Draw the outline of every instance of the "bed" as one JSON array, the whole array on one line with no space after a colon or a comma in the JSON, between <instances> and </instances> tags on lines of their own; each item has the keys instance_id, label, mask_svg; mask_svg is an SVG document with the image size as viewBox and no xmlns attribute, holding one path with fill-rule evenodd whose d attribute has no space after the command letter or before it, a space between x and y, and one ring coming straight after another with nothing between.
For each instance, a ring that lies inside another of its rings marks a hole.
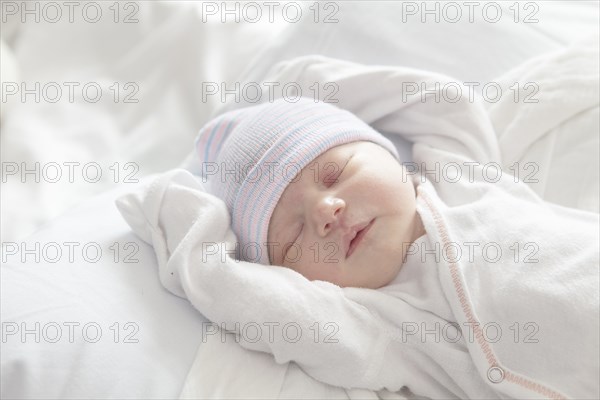
<instances>
[{"instance_id":1,"label":"bed","mask_svg":"<svg viewBox=\"0 0 600 400\"><path fill-rule=\"evenodd\" d=\"M293 23L280 19L273 23L225 22L207 15L206 3L180 2L139 2L129 9L122 8L120 18L134 10L138 23L124 24L107 17L92 25L84 19L23 23L12 15L2 27L3 92L6 82L68 82L95 83L105 90L103 98L92 104L78 90L72 103L65 97L56 102L21 101L18 95L4 99L0 133L3 168L2 183L2 256L1 281L2 353L1 396L7 398L178 398L202 340L203 318L189 303L168 293L159 282L152 248L134 235L113 204L116 198L148 182L157 173L176 167L194 168L190 161L196 131L212 116L249 102L207 94L207 85L261 83L276 63L312 53L372 65L401 65L444 73L463 81L489 82L533 57L561 49L580 38L599 33L597 2L536 2L535 23L522 23L525 8L518 17L506 2L501 5L504 17L497 22L423 22L417 17L408 18L406 4L385 2L336 3L336 23L316 23L309 3L301 3L304 17ZM34 174L22 175L23 163L30 169L39 163L39 183ZM409 158L409 142L395 141L400 153ZM84 166L92 163L102 176L83 174ZM567 202L558 189L547 195L558 203ZM54 164L61 166L64 177L53 183ZM75 166L72 182L67 178L65 162ZM103 13L114 17L107 2ZM6 59L14 59L14 67L4 65ZM7 79L8 67L16 74Z\"/></svg>"}]
</instances>

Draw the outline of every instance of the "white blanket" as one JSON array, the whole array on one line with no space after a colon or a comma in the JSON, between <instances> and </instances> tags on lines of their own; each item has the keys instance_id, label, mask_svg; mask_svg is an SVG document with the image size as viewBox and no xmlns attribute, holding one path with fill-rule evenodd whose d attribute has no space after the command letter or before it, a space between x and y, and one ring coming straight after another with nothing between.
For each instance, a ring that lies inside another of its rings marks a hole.
<instances>
[{"instance_id":1,"label":"white blanket","mask_svg":"<svg viewBox=\"0 0 600 400\"><path fill-rule=\"evenodd\" d=\"M465 340L468 356L478 374L452 375L453 382L461 388L444 387L449 371L430 371L431 381L408 383L413 392L433 397L598 398L598 214L546 204L525 185L505 176L497 184L473 183L464 186L425 183L419 186L419 210L432 243L492 242L508 248L514 242L539 244L535 267L509 257L492 264L486 259L440 263L439 278L452 316L448 319L460 325L492 321L507 329L511 321L523 324L534 321L541 338L535 345L521 346L503 340L493 344L482 339L482 329L474 328L475 341ZM349 109L381 131L397 133L416 143L413 158L430 169L435 163L462 162L498 162L508 169L515 161L529 161L528 152L546 153L545 166L553 167L565 157L573 157L574 152L557 153L544 141L548 134L557 138L571 124L587 145L598 142L598 131L588 120L598 110L598 43L579 44L560 54L551 55L503 78L510 86L523 70L540 86L536 104L514 102L514 92L505 90L505 97L487 109L480 101L420 102L420 92L406 98L407 83L448 83L450 78L404 68L369 67L323 58L302 58L279 66L272 81L295 81L307 88L316 81L339 83L338 106ZM332 293L332 299L368 300L363 289L340 289L323 282L302 282L298 274L286 269L236 262L221 253L222 244L235 242L224 204L201 191L201 185L187 172L176 171L165 174L146 190L120 199L119 208L133 229L156 249L162 284L177 295L185 296L212 321L253 321L260 313L284 316L257 293L255 299L246 296L253 280L262 281L264 294L283 293L282 284L312 285L323 293ZM306 354L288 353L266 343L241 343L245 348L275 353L275 361L265 353L251 352L211 331L201 348L182 392L184 398L236 397L251 398L301 397L384 398L403 396L382 389L387 375L384 370L366 369L367 375L349 376L347 366L336 364L335 346L309 348ZM592 157L560 183L566 193L563 204L598 211L597 172L592 170L598 154L591 153ZM546 189L554 184L551 174L540 169L538 188ZM597 185L579 188L579 175ZM237 285L241 297L222 294ZM312 312L325 315L335 302ZM326 365L315 363L318 349ZM475 176L484 170L475 165ZM520 334L526 334L521 326L516 328ZM421 315L416 311L406 319ZM567 367L572 375L561 373ZM319 383L315 378L336 386Z\"/></svg>"}]
</instances>

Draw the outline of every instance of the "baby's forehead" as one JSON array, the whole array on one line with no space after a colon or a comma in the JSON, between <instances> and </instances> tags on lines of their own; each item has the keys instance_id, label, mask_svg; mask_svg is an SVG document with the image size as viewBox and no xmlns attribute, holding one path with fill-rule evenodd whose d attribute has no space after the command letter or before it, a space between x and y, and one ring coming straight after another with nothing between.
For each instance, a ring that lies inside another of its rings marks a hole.
<instances>
[{"instance_id":1,"label":"baby's forehead","mask_svg":"<svg viewBox=\"0 0 600 400\"><path fill-rule=\"evenodd\" d=\"M351 152L361 147L361 145L367 143L371 143L366 141L355 141L353 142L347 143L332 147L322 153L312 161L313 163L322 159L329 158L342 154Z\"/></svg>"},{"instance_id":2,"label":"baby's forehead","mask_svg":"<svg viewBox=\"0 0 600 400\"><path fill-rule=\"evenodd\" d=\"M388 151L386 149L378 144L368 141L356 141L333 147L323 152L304 168L309 168L310 166L323 161L333 163L335 164L337 160L343 161L345 163L346 158L352 154L361 153L368 155L375 153L382 150L386 152ZM360 160L366 162L370 161L377 162L378 158L374 157L366 157Z\"/></svg>"}]
</instances>

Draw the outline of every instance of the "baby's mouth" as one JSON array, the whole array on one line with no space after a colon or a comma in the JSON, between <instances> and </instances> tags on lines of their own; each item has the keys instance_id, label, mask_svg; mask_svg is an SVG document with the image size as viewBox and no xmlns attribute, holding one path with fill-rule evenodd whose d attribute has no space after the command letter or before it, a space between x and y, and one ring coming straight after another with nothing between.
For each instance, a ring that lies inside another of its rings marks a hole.
<instances>
[{"instance_id":1,"label":"baby's mouth","mask_svg":"<svg viewBox=\"0 0 600 400\"><path fill-rule=\"evenodd\" d=\"M350 257L354 252L355 250L360 244L372 226L375 220L375 218L367 223L359 224L353 228L349 237L349 242L347 247L346 258Z\"/></svg>"}]
</instances>

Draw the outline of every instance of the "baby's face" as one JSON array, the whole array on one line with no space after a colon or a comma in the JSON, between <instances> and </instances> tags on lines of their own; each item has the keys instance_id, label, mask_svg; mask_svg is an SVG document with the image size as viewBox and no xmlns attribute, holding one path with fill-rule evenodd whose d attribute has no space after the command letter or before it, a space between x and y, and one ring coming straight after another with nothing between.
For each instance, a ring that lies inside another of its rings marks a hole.
<instances>
[{"instance_id":1,"label":"baby's face","mask_svg":"<svg viewBox=\"0 0 600 400\"><path fill-rule=\"evenodd\" d=\"M268 233L270 264L288 267L298 272L310 280L328 281L342 287L363 287L375 289L387 285L400 270L407 246L424 233L419 215L416 211L415 189L411 180L403 177L403 167L388 151L376 144L362 141L350 143L333 148L322 154L304 169L284 191L271 218Z\"/></svg>"}]
</instances>

